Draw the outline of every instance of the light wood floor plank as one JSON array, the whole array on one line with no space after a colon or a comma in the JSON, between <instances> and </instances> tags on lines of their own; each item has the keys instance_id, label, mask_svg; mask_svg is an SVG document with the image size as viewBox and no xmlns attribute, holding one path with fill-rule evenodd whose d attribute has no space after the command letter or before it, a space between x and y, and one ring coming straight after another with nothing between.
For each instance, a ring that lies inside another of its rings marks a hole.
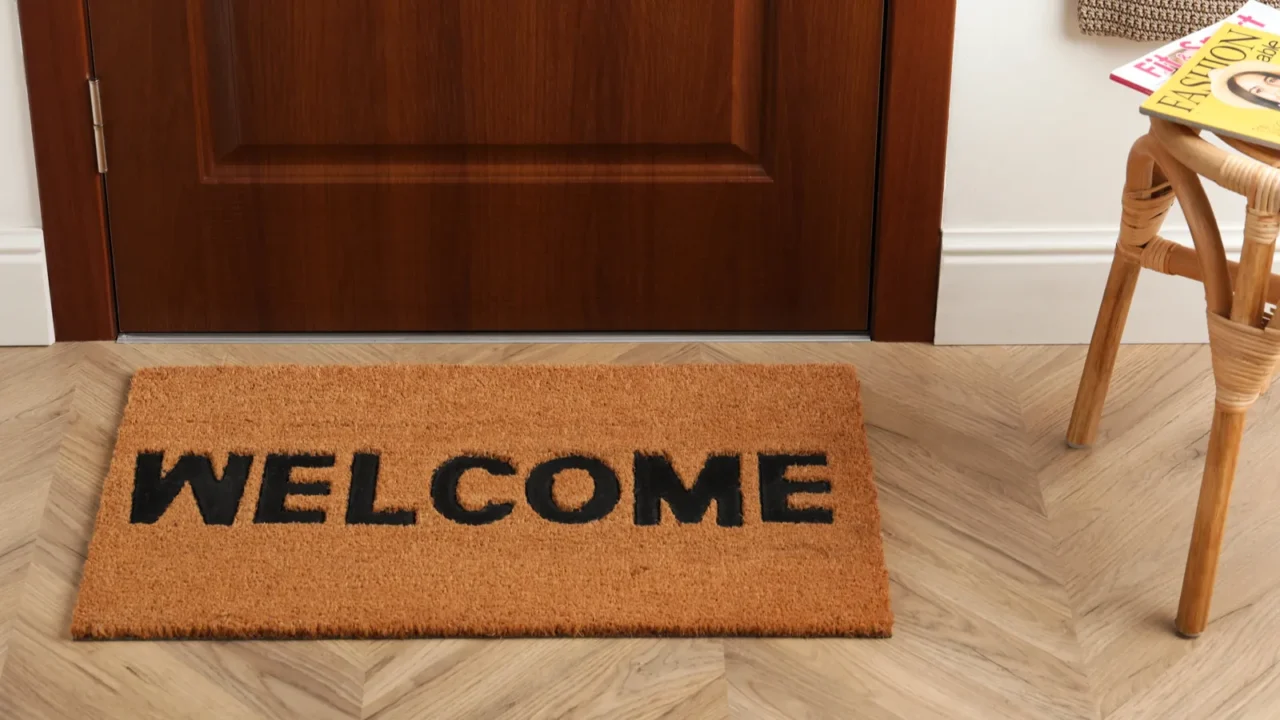
<instances>
[{"instance_id":1,"label":"light wood floor plank","mask_svg":"<svg viewBox=\"0 0 1280 720\"><path fill-rule=\"evenodd\" d=\"M12 350L0 355L0 675L4 668L29 566L32 559L51 480L67 425L74 385L69 376L70 367L78 353L72 348L61 347L48 350Z\"/></svg>"}]
</instances>

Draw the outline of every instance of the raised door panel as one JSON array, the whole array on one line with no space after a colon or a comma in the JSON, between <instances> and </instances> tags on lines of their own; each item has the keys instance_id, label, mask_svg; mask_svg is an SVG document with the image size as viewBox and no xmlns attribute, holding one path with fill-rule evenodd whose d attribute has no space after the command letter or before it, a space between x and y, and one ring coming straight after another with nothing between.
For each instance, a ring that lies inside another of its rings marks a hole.
<instances>
[{"instance_id":1,"label":"raised door panel","mask_svg":"<svg viewBox=\"0 0 1280 720\"><path fill-rule=\"evenodd\" d=\"M411 178L451 182L464 174L476 180L521 177L681 176L762 179L760 145L764 113L766 0L708 0L675 4L669 0L534 0L529 2L312 0L306 4L244 0L193 0L191 42L205 174L209 181L266 181L320 175L327 181L375 176L389 168ZM395 100L381 103L352 102L371 95Z\"/></svg>"}]
</instances>

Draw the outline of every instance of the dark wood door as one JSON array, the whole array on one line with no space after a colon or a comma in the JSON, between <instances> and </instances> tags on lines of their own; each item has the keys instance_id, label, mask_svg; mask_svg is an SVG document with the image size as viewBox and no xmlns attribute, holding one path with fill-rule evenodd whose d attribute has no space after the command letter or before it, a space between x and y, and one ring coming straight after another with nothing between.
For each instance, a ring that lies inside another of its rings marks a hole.
<instances>
[{"instance_id":1,"label":"dark wood door","mask_svg":"<svg viewBox=\"0 0 1280 720\"><path fill-rule=\"evenodd\" d=\"M110 234L121 332L461 331L855 331L867 328L884 0L89 0L95 71L100 79L106 129Z\"/></svg>"}]
</instances>

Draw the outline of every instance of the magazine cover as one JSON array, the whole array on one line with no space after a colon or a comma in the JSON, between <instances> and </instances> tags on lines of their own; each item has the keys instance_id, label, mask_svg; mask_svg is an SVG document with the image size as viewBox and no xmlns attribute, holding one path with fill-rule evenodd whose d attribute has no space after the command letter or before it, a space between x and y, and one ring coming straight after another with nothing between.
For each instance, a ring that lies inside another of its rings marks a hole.
<instances>
[{"instance_id":1,"label":"magazine cover","mask_svg":"<svg viewBox=\"0 0 1280 720\"><path fill-rule=\"evenodd\" d=\"M1252 29L1280 32L1280 9L1262 3L1257 0L1251 0L1231 17L1164 46L1154 52L1116 69L1110 77L1113 81L1149 95L1153 93L1162 85L1225 24L1229 23Z\"/></svg>"},{"instance_id":2,"label":"magazine cover","mask_svg":"<svg viewBox=\"0 0 1280 720\"><path fill-rule=\"evenodd\" d=\"M1226 23L1203 47L1142 105L1142 113L1280 149L1280 63L1276 60L1280 51L1280 35Z\"/></svg>"}]
</instances>

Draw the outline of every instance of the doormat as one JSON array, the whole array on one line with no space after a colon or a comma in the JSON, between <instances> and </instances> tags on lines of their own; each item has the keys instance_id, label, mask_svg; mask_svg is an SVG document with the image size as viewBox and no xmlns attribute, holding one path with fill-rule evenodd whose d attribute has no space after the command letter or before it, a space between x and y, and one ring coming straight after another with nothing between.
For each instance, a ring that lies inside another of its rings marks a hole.
<instances>
[{"instance_id":1,"label":"doormat","mask_svg":"<svg viewBox=\"0 0 1280 720\"><path fill-rule=\"evenodd\" d=\"M134 376L102 498L71 624L74 638L358 638L677 635L804 636L889 636L892 623L876 496L854 369L848 366L703 366L578 366L197 367L144 369Z\"/></svg>"}]
</instances>

